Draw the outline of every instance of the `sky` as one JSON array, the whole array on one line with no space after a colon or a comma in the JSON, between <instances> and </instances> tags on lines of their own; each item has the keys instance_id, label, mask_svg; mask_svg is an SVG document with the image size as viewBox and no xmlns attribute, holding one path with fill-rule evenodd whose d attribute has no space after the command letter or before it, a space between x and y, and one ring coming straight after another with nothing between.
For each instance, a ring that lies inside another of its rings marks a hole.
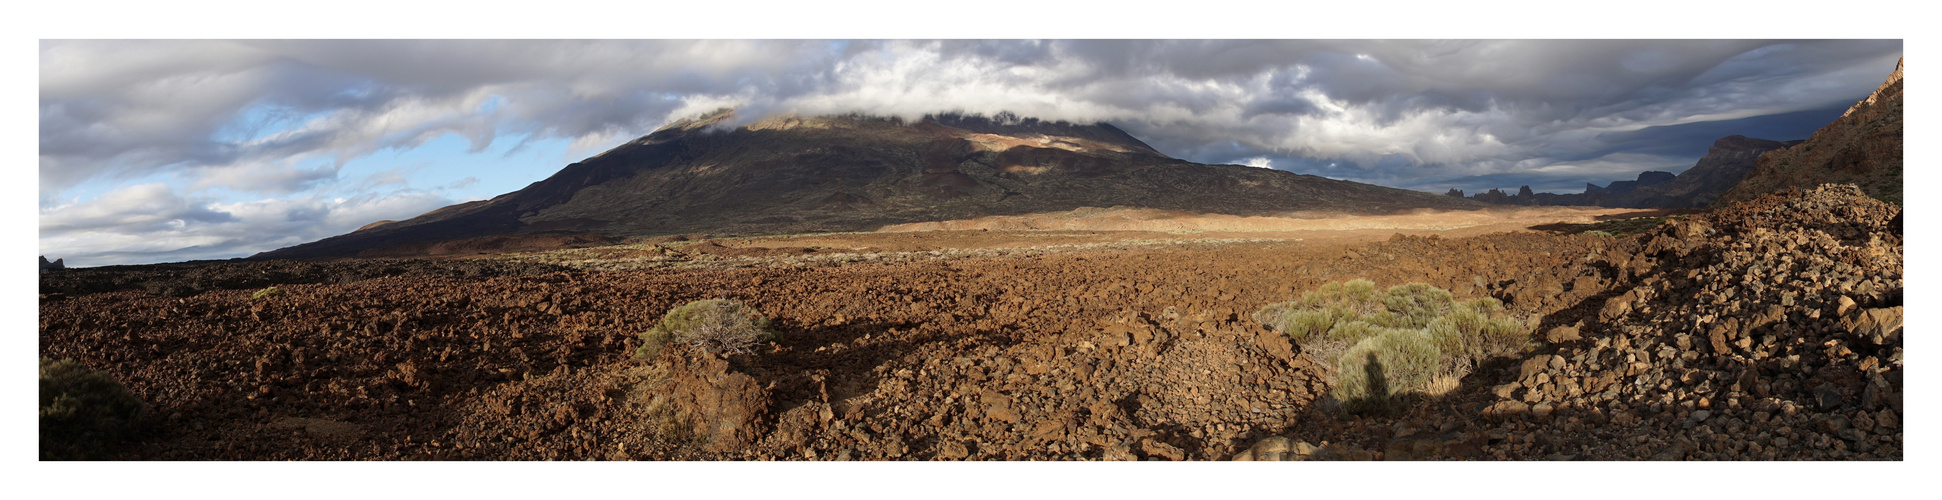
<instances>
[{"instance_id":1,"label":"sky","mask_svg":"<svg viewBox=\"0 0 1942 500\"><path fill-rule=\"evenodd\" d=\"M1432 192L1530 186L1539 192L1579 192L1585 183L1632 179L1643 170L1684 171L1718 138L1735 134L1778 140L1802 139L1879 86L1903 54L1902 40L480 40L43 40L38 43L38 246L41 254L84 266L239 257L340 234L378 220L405 219L442 206L508 193L673 120L728 106L746 120L773 114L860 113L909 117L948 111L1112 123L1173 157L1205 163L1240 164Z\"/></svg>"}]
</instances>

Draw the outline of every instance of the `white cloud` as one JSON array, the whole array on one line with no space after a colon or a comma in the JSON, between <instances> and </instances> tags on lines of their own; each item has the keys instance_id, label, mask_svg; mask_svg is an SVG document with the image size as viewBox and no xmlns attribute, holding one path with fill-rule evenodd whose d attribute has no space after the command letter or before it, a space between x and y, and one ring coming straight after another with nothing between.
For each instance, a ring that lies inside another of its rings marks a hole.
<instances>
[{"instance_id":1,"label":"white cloud","mask_svg":"<svg viewBox=\"0 0 1942 500\"><path fill-rule=\"evenodd\" d=\"M1263 156L1256 157L1243 159L1241 163L1243 165L1260 168L1272 168L1272 162L1270 158Z\"/></svg>"},{"instance_id":2,"label":"white cloud","mask_svg":"<svg viewBox=\"0 0 1942 500\"><path fill-rule=\"evenodd\" d=\"M453 203L440 195L418 192L402 192L385 195L365 194L331 200L313 196L225 203L180 194L163 184L146 184L116 190L89 201L52 207L41 210L39 252L52 258L65 258L72 266L92 266L150 262L161 260L213 259L240 257L348 232L376 220L402 220Z\"/></svg>"},{"instance_id":3,"label":"white cloud","mask_svg":"<svg viewBox=\"0 0 1942 500\"><path fill-rule=\"evenodd\" d=\"M910 117L939 111L1010 112L1047 119L1114 121L1177 149L1230 140L1261 151L1360 160L1400 155L1422 165L1522 159L1558 134L1626 130L1827 106L1873 84L1900 50L1897 41L1289 41L898 41L837 44L820 41L52 41L41 44L42 190L59 190L98 176L135 175L179 167L290 169L282 160L303 155L342 162L388 148L410 148L445 134L458 134L481 150L501 134L568 138L578 154L639 136L664 122L726 106L744 107L746 120L781 111L808 114L859 112ZM319 117L293 129L244 143L213 139L254 106L277 106ZM236 188L280 193L302 187L271 183Z\"/></svg>"}]
</instances>

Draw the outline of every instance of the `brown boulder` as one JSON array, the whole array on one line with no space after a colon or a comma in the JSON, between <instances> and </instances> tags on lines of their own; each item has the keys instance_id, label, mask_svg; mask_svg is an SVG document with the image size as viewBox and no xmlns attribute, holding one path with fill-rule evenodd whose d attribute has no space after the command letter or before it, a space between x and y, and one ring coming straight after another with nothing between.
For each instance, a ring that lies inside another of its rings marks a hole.
<instances>
[{"instance_id":1,"label":"brown boulder","mask_svg":"<svg viewBox=\"0 0 1942 500\"><path fill-rule=\"evenodd\" d=\"M1174 461L1179 461L1186 460L1187 457L1185 452L1179 448L1161 441L1149 438L1142 440L1140 447L1143 454L1149 457L1156 457Z\"/></svg>"},{"instance_id":2,"label":"brown boulder","mask_svg":"<svg viewBox=\"0 0 1942 500\"><path fill-rule=\"evenodd\" d=\"M1545 335L1545 341L1552 343L1561 343L1581 340L1580 330L1578 326L1559 326L1551 329Z\"/></svg>"},{"instance_id":3,"label":"brown boulder","mask_svg":"<svg viewBox=\"0 0 1942 500\"><path fill-rule=\"evenodd\" d=\"M760 437L763 418L768 412L769 396L766 390L747 374L730 371L727 361L713 356L699 355L672 355L662 358L668 360L667 371L670 377L666 390L676 422L684 423L710 452L725 452L743 449Z\"/></svg>"},{"instance_id":4,"label":"brown boulder","mask_svg":"<svg viewBox=\"0 0 1942 500\"><path fill-rule=\"evenodd\" d=\"M1863 310L1858 314L1843 317L1839 326L1861 339L1865 339L1877 345L1887 345L1899 342L1902 334L1903 324L1903 305L1887 308L1871 308Z\"/></svg>"}]
</instances>

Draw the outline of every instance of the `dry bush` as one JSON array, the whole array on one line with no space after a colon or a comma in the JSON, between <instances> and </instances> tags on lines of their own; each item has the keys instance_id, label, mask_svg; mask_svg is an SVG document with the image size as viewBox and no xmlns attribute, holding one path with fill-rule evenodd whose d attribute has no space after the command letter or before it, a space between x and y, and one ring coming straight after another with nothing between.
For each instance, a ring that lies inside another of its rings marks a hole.
<instances>
[{"instance_id":1,"label":"dry bush","mask_svg":"<svg viewBox=\"0 0 1942 500\"><path fill-rule=\"evenodd\" d=\"M1489 297L1459 302L1449 291L1421 283L1400 284L1378 294L1372 281L1358 279L1343 283L1329 283L1297 300L1267 305L1254 315L1255 319L1287 335L1332 372L1332 396L1353 411L1390 409L1410 395L1446 393L1477 364L1488 357L1519 354L1530 346L1530 333L1521 322L1505 315L1500 301Z\"/></svg>"},{"instance_id":2,"label":"dry bush","mask_svg":"<svg viewBox=\"0 0 1942 500\"><path fill-rule=\"evenodd\" d=\"M283 294L281 289L275 286L271 286L254 292L251 296L251 300L258 300Z\"/></svg>"},{"instance_id":3,"label":"dry bush","mask_svg":"<svg viewBox=\"0 0 1942 500\"><path fill-rule=\"evenodd\" d=\"M147 412L147 406L114 378L70 360L56 361L42 356L39 367L39 416L40 456L42 460L91 460L103 456L121 441L137 434Z\"/></svg>"},{"instance_id":4,"label":"dry bush","mask_svg":"<svg viewBox=\"0 0 1942 500\"><path fill-rule=\"evenodd\" d=\"M770 320L738 301L723 299L709 299L691 302L668 311L661 321L649 330L641 334L643 343L635 352L635 358L655 358L667 345L685 345L697 351L715 354L740 354L750 352L753 346L777 337L768 328Z\"/></svg>"}]
</instances>

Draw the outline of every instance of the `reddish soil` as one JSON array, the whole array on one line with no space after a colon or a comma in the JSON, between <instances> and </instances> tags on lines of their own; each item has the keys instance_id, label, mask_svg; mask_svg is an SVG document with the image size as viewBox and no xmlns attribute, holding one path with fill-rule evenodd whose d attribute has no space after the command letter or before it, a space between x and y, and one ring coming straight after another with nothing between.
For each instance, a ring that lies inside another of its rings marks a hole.
<instances>
[{"instance_id":1,"label":"reddish soil","mask_svg":"<svg viewBox=\"0 0 1942 500\"><path fill-rule=\"evenodd\" d=\"M1612 404L1639 406L1637 398L1582 403L1606 417L1569 419L1501 405L1495 389L1530 379L1520 360L1499 360L1466 378L1460 389L1391 417L1343 417L1322 404L1327 375L1285 338L1248 319L1255 310L1331 281L1368 278L1382 286L1424 281L1464 297L1495 296L1542 333L1594 318L1580 339L1548 343L1530 356L1569 355L1578 342L1617 338L1645 323L1597 319L1614 296L1686 271L1656 238L1689 229L1665 227L1631 239L1516 231L1456 238L1397 235L1380 241L1291 239L1184 245L1078 248L1052 253L798 267L597 270L498 260L405 260L307 264L280 262L213 264L187 269L147 268L42 277L40 354L73 359L115 375L155 408L147 436L122 448L115 459L381 459L1226 459L1273 435L1327 445L1348 458L1648 458L1630 447L1600 453L1563 432L1612 422ZM770 316L783 338L756 353L722 359L671 349L655 360L630 360L637 337L672 307L705 297L738 299ZM1870 431L1844 448L1806 437L1763 448L1773 453L1710 452L1703 441L1674 458L1899 458L1900 431L1879 424L1887 401L1900 419L1899 315L1891 363L1885 343L1868 346L1869 370L1888 370L1876 405L1859 394L1868 377L1853 375L1855 395L1820 412L1868 412ZM684 242L673 250L713 255L792 256L834 247L905 251L950 247L1008 246L1045 239L1011 231L820 235L759 246L765 240ZM1893 277L1872 295L1848 291L1863 311L1900 305L1899 210L1839 196L1818 212L1864 221L1832 230L1747 209L1709 226L1736 231L1847 231L1827 250L1892 229ZM194 276L247 276L274 269L296 278L274 283L232 279L184 289ZM1774 385L1763 398L1791 403L1813 399L1817 384ZM1817 381L1858 369L1846 354L1820 360ZM1078 231L1053 238L1113 240L1125 234ZM276 283L285 293L252 301L253 289ZM1421 453L1409 446L1427 436L1441 436ZM1754 378L1790 373L1778 365Z\"/></svg>"}]
</instances>

